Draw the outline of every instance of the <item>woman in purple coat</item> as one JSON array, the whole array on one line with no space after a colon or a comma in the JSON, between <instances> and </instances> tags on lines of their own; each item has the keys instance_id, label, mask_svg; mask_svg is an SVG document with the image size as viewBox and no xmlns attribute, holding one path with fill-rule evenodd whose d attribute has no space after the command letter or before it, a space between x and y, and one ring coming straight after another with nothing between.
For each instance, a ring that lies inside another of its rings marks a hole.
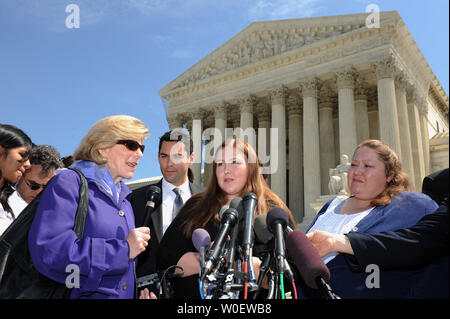
<instances>
[{"instance_id":1,"label":"woman in purple coat","mask_svg":"<svg viewBox=\"0 0 450 319\"><path fill-rule=\"evenodd\" d=\"M52 179L43 192L28 238L30 251L33 263L37 270L49 278L64 283L80 284L71 291L70 298L120 298L129 299L134 298L134 261L138 254L144 251L150 236L150 230L146 227L135 228L134 217L131 205L126 197L130 192L129 188L123 183L121 179L131 179L145 149L142 143L149 133L148 128L139 120L131 116L119 115L104 118L97 122L89 131L74 154L75 163L71 166L81 171L87 179L89 191L89 205L83 238L79 240L72 229L79 197L80 179L73 170L62 170Z\"/></svg>"}]
</instances>

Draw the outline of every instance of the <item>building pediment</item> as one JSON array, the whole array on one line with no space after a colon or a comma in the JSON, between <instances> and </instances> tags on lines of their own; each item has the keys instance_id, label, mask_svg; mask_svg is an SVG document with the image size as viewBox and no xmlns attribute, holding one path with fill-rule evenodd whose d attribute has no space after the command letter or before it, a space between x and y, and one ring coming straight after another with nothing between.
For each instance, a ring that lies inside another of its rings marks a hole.
<instances>
[{"instance_id":1,"label":"building pediment","mask_svg":"<svg viewBox=\"0 0 450 319\"><path fill-rule=\"evenodd\" d=\"M368 14L349 15L301 19L296 19L260 22L253 23L167 85L159 92L163 96L178 89L182 89L194 86L199 83L221 75L238 71L240 69L283 54L320 42L325 42L330 39L345 38L347 34L366 27L366 19ZM397 12L380 12L380 26L399 17Z\"/></svg>"}]
</instances>

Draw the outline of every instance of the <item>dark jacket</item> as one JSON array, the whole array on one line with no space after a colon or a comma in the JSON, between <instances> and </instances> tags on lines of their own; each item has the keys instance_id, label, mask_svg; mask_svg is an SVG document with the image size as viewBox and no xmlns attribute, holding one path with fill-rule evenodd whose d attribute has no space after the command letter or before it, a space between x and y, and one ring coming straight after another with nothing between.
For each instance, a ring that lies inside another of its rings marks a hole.
<instances>
[{"instance_id":1,"label":"dark jacket","mask_svg":"<svg viewBox=\"0 0 450 319\"><path fill-rule=\"evenodd\" d=\"M420 268L429 263L434 262L440 258L449 255L449 227L448 202L443 202L437 210L432 214L426 215L415 225L409 228L375 234L357 233L351 233L347 234L351 245L354 252L354 256L346 255L347 261L355 271L363 271L370 264L376 264L382 269Z\"/></svg>"},{"instance_id":2,"label":"dark jacket","mask_svg":"<svg viewBox=\"0 0 450 319\"><path fill-rule=\"evenodd\" d=\"M196 212L193 207L198 201L199 197L191 197L180 210L176 217L167 229L161 242L160 250L157 257L157 265L161 270L177 264L178 260L187 252L197 252L192 242L192 237L187 238L184 232L186 220L191 219ZM178 299L200 299L199 286L199 278L198 273L187 277L179 278L171 280L173 294L173 298ZM212 242L217 234L220 225L212 218L203 228L208 232Z\"/></svg>"},{"instance_id":3,"label":"dark jacket","mask_svg":"<svg viewBox=\"0 0 450 319\"><path fill-rule=\"evenodd\" d=\"M145 251L138 256L138 260L136 270L137 277L149 275L154 273L157 271L156 266L156 256L163 233L162 207L161 207L163 195L162 192L162 179L156 183L139 188L133 191L130 197L130 201L134 211L136 227L146 226L150 228L150 232L151 238ZM144 225L145 215L145 208L147 201L147 192L151 185L155 185L161 189L161 193L160 197L156 203L150 219L150 225ZM203 190L202 186L189 183L191 194L195 194Z\"/></svg>"},{"instance_id":4,"label":"dark jacket","mask_svg":"<svg viewBox=\"0 0 450 319\"><path fill-rule=\"evenodd\" d=\"M420 269L403 268L398 270L382 270L378 273L379 289L370 285L371 281L376 275L371 269L368 271L354 272L347 262L344 254L339 254L327 264L331 274L330 285L336 294L343 299L364 298L448 298L448 258L441 259ZM424 194L409 192L403 192L392 199L390 204L376 207L364 218L358 223L352 232L363 233L376 233L384 231L392 231L413 226L424 216L433 213L437 207L436 203ZM311 298L318 298L317 292L302 285L299 292ZM316 218L325 212L329 204L328 202L321 210ZM388 254L395 253L389 251Z\"/></svg>"}]
</instances>

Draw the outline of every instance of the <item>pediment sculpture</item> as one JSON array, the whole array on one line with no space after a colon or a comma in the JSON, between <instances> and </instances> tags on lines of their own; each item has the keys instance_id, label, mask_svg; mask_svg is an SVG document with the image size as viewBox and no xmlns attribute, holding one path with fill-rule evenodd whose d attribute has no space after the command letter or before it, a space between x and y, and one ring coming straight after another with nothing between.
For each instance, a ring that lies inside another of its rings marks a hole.
<instances>
[{"instance_id":1,"label":"pediment sculpture","mask_svg":"<svg viewBox=\"0 0 450 319\"><path fill-rule=\"evenodd\" d=\"M215 59L176 86L174 89L180 88L190 84L194 84L198 81L242 67L249 64L254 63L315 42L344 33L357 28L363 27L363 25L347 25L344 26L310 27L306 28L302 27L293 27L275 30L263 30L253 31L250 35L222 53L216 52L221 55Z\"/></svg>"}]
</instances>

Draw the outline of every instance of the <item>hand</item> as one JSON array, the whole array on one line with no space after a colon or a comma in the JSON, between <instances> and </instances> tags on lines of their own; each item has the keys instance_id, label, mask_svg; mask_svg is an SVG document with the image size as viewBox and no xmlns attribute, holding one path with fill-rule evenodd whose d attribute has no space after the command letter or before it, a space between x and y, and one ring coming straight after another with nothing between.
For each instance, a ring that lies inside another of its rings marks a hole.
<instances>
[{"instance_id":1,"label":"hand","mask_svg":"<svg viewBox=\"0 0 450 319\"><path fill-rule=\"evenodd\" d=\"M200 263L200 256L198 252L187 252L178 260L177 265L183 268L183 273L182 278L187 277L199 273Z\"/></svg>"},{"instance_id":2,"label":"hand","mask_svg":"<svg viewBox=\"0 0 450 319\"><path fill-rule=\"evenodd\" d=\"M149 292L148 288L143 289L145 290L141 290L140 294L139 299L157 299L156 295L153 292Z\"/></svg>"},{"instance_id":3,"label":"hand","mask_svg":"<svg viewBox=\"0 0 450 319\"><path fill-rule=\"evenodd\" d=\"M313 245L318 252L321 257L323 257L328 254L334 251L334 242L335 244L334 234L329 233L322 231L315 230L307 234L306 235Z\"/></svg>"},{"instance_id":4,"label":"hand","mask_svg":"<svg viewBox=\"0 0 450 319\"><path fill-rule=\"evenodd\" d=\"M150 229L147 227L140 227L132 230L128 235L126 239L129 245L130 249L130 256L129 254L130 259L133 259L138 255L145 250L148 245L148 241L150 240Z\"/></svg>"},{"instance_id":5,"label":"hand","mask_svg":"<svg viewBox=\"0 0 450 319\"><path fill-rule=\"evenodd\" d=\"M325 256L332 252L341 252L349 254L354 254L351 246L347 236L343 235L334 234L322 231L314 230L306 235L313 245L318 252L321 257Z\"/></svg>"}]
</instances>

